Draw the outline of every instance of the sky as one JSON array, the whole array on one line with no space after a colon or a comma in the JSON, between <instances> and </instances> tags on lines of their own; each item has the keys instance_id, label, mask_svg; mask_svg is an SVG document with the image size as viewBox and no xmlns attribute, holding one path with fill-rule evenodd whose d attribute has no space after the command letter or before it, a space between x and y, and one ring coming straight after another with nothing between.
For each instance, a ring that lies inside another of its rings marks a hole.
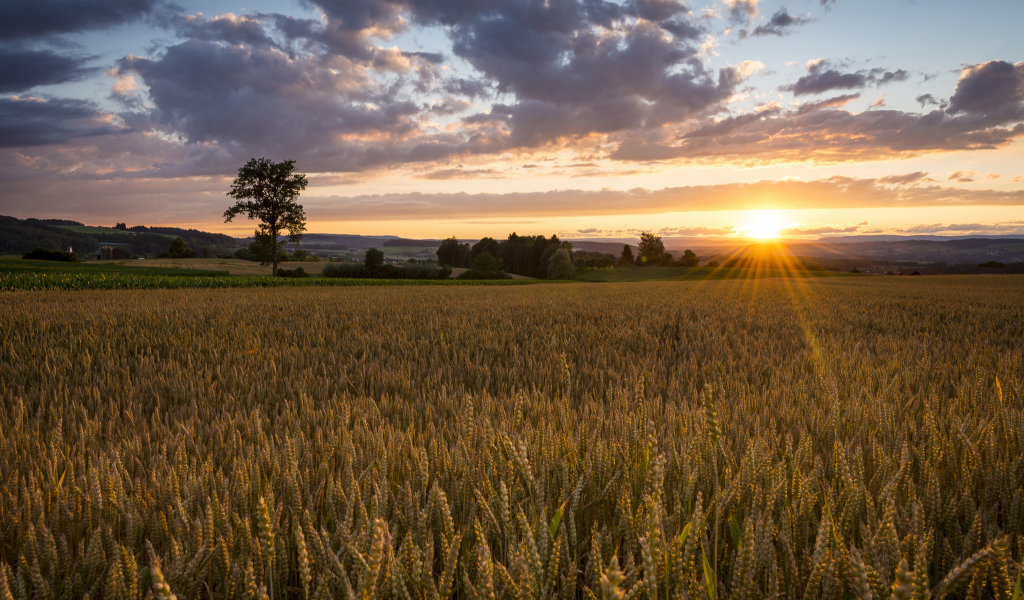
<instances>
[{"instance_id":1,"label":"sky","mask_svg":"<svg viewBox=\"0 0 1024 600\"><path fill-rule=\"evenodd\" d=\"M292 159L310 181L301 198L311 232L435 238L544 234L576 239L629 238L644 230L674 237L811 239L854 234L1024 235L1024 47L1019 38L1024 2L982 0L967 5L939 0L731 0L685 3L674 0L178 0L8 0L0 8L0 215L72 219L95 225L176 225L243 236L252 233L252 221L223 222L231 179L249 158Z\"/></svg>"}]
</instances>

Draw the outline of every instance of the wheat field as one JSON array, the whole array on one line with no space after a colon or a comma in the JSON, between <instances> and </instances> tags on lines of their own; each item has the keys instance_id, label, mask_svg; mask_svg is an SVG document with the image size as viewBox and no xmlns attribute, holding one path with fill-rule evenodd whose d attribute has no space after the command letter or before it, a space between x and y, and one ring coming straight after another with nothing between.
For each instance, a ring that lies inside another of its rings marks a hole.
<instances>
[{"instance_id":1,"label":"wheat field","mask_svg":"<svg viewBox=\"0 0 1024 600\"><path fill-rule=\"evenodd\" d=\"M0 600L140 599L277 600L392 598L400 600L506 599L990 598L1019 599L1024 503L1024 279L1007 277L865 278L754 280L468 288L430 287L8 292L0 295Z\"/></svg>"}]
</instances>

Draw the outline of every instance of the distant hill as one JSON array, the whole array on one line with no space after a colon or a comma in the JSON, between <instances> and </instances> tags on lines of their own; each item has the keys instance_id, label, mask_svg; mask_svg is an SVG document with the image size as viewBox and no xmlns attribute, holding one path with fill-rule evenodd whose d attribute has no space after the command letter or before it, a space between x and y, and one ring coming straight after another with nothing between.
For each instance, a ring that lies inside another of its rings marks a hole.
<instances>
[{"instance_id":1,"label":"distant hill","mask_svg":"<svg viewBox=\"0 0 1024 600\"><path fill-rule=\"evenodd\" d=\"M1024 235L950 236L924 235L857 235L853 236L839 236L818 238L817 242L829 244L850 244L870 242L896 242L919 241L939 241L943 242L970 239L1003 240L1015 239L1024 240Z\"/></svg>"},{"instance_id":2,"label":"distant hill","mask_svg":"<svg viewBox=\"0 0 1024 600\"><path fill-rule=\"evenodd\" d=\"M196 252L208 246L214 254L229 252L239 244L235 238L223 234L171 227L155 227L137 226L125 229L106 227L90 227L76 221L61 219L20 219L2 216L0 220L0 254L21 254L37 247L66 251L69 247L83 257L97 253L101 245L117 246L135 255L142 256L146 254L157 255L167 251L173 238L180 237Z\"/></svg>"},{"instance_id":3,"label":"distant hill","mask_svg":"<svg viewBox=\"0 0 1024 600\"><path fill-rule=\"evenodd\" d=\"M399 237L390 235L376 236L368 236L348 234L302 233L301 246L307 249L336 249L359 248L382 247L385 241L399 239ZM251 243L255 238L248 237L238 240L243 244Z\"/></svg>"},{"instance_id":4,"label":"distant hill","mask_svg":"<svg viewBox=\"0 0 1024 600\"><path fill-rule=\"evenodd\" d=\"M814 243L788 244L786 249L793 254L811 256L842 258L894 263L913 261L922 263L977 264L995 260L1005 263L1024 262L1024 238L1003 237L965 238L874 240L863 240L856 242L837 242L830 240Z\"/></svg>"},{"instance_id":5,"label":"distant hill","mask_svg":"<svg viewBox=\"0 0 1024 600\"><path fill-rule=\"evenodd\" d=\"M7 216L0 216L0 254L22 254L39 247L55 250L67 251L69 247L80 255L96 252L100 246L97 239L89 235L68 230L66 228L48 224L44 221L33 219L23 220Z\"/></svg>"}]
</instances>

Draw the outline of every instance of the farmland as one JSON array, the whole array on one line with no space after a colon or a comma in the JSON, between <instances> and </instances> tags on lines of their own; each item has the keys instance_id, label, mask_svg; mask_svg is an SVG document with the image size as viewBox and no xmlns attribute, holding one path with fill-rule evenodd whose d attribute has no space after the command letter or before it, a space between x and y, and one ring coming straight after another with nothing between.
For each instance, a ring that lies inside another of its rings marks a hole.
<instances>
[{"instance_id":1,"label":"farmland","mask_svg":"<svg viewBox=\"0 0 1024 600\"><path fill-rule=\"evenodd\" d=\"M390 285L447 285L452 286L529 284L529 281L390 280L386 279L311 278L306 279L270 278L257 269L246 269L247 261L220 259L189 259L141 261L110 261L79 263L37 261L12 258L0 258L0 292L56 290L110 290L305 287L371 286ZM311 265L319 272L323 263L281 263L293 267ZM231 269L242 275L230 274L228 270L213 270L203 267Z\"/></svg>"},{"instance_id":2,"label":"farmland","mask_svg":"<svg viewBox=\"0 0 1024 600\"><path fill-rule=\"evenodd\" d=\"M1024 496L1024 279L1007 276L925 278L841 277L475 287L430 286L6 292L0 295L0 588L4 600L155 597L191 599L458 598L1011 598L1019 580Z\"/></svg>"},{"instance_id":3,"label":"farmland","mask_svg":"<svg viewBox=\"0 0 1024 600\"><path fill-rule=\"evenodd\" d=\"M816 271L788 268L752 268L734 267L730 268L694 267L689 268L673 267L628 267L608 269L599 269L583 270L574 276L574 280L592 282L630 282L653 281L695 281L733 279L794 278L847 276L846 274L829 271Z\"/></svg>"}]
</instances>

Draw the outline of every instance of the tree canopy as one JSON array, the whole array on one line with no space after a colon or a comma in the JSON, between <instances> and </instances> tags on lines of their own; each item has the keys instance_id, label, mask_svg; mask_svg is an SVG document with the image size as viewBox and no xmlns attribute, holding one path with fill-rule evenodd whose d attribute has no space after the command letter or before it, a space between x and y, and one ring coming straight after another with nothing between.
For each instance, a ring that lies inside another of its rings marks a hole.
<instances>
[{"instance_id":1,"label":"tree canopy","mask_svg":"<svg viewBox=\"0 0 1024 600\"><path fill-rule=\"evenodd\" d=\"M225 222L230 222L236 215L245 214L248 218L261 221L255 234L264 234L271 238L273 273L277 277L278 249L277 238L286 230L292 240L298 242L305 229L305 216L303 208L296 200L309 183L305 175L293 173L295 160L287 160L276 163L266 158L253 158L240 168L227 195L235 199L236 203L224 212Z\"/></svg>"},{"instance_id":2,"label":"tree canopy","mask_svg":"<svg viewBox=\"0 0 1024 600\"><path fill-rule=\"evenodd\" d=\"M559 248L553 252L549 261L548 274L548 279L571 279L575 272L570 255L569 250L565 248Z\"/></svg>"},{"instance_id":3,"label":"tree canopy","mask_svg":"<svg viewBox=\"0 0 1024 600\"><path fill-rule=\"evenodd\" d=\"M385 263L385 256L382 250L372 247L366 251L364 259L364 267L368 272L373 273L381 269Z\"/></svg>"},{"instance_id":4,"label":"tree canopy","mask_svg":"<svg viewBox=\"0 0 1024 600\"><path fill-rule=\"evenodd\" d=\"M634 262L634 257L632 249L627 243L623 247L619 261L619 266L631 266Z\"/></svg>"},{"instance_id":5,"label":"tree canopy","mask_svg":"<svg viewBox=\"0 0 1024 600\"><path fill-rule=\"evenodd\" d=\"M181 237L176 237L171 243L167 255L171 258L195 258L196 254Z\"/></svg>"},{"instance_id":6,"label":"tree canopy","mask_svg":"<svg viewBox=\"0 0 1024 600\"><path fill-rule=\"evenodd\" d=\"M469 266L471 252L469 244L463 244L458 239L453 236L442 241L436 252L438 259L438 264L457 268Z\"/></svg>"}]
</instances>

